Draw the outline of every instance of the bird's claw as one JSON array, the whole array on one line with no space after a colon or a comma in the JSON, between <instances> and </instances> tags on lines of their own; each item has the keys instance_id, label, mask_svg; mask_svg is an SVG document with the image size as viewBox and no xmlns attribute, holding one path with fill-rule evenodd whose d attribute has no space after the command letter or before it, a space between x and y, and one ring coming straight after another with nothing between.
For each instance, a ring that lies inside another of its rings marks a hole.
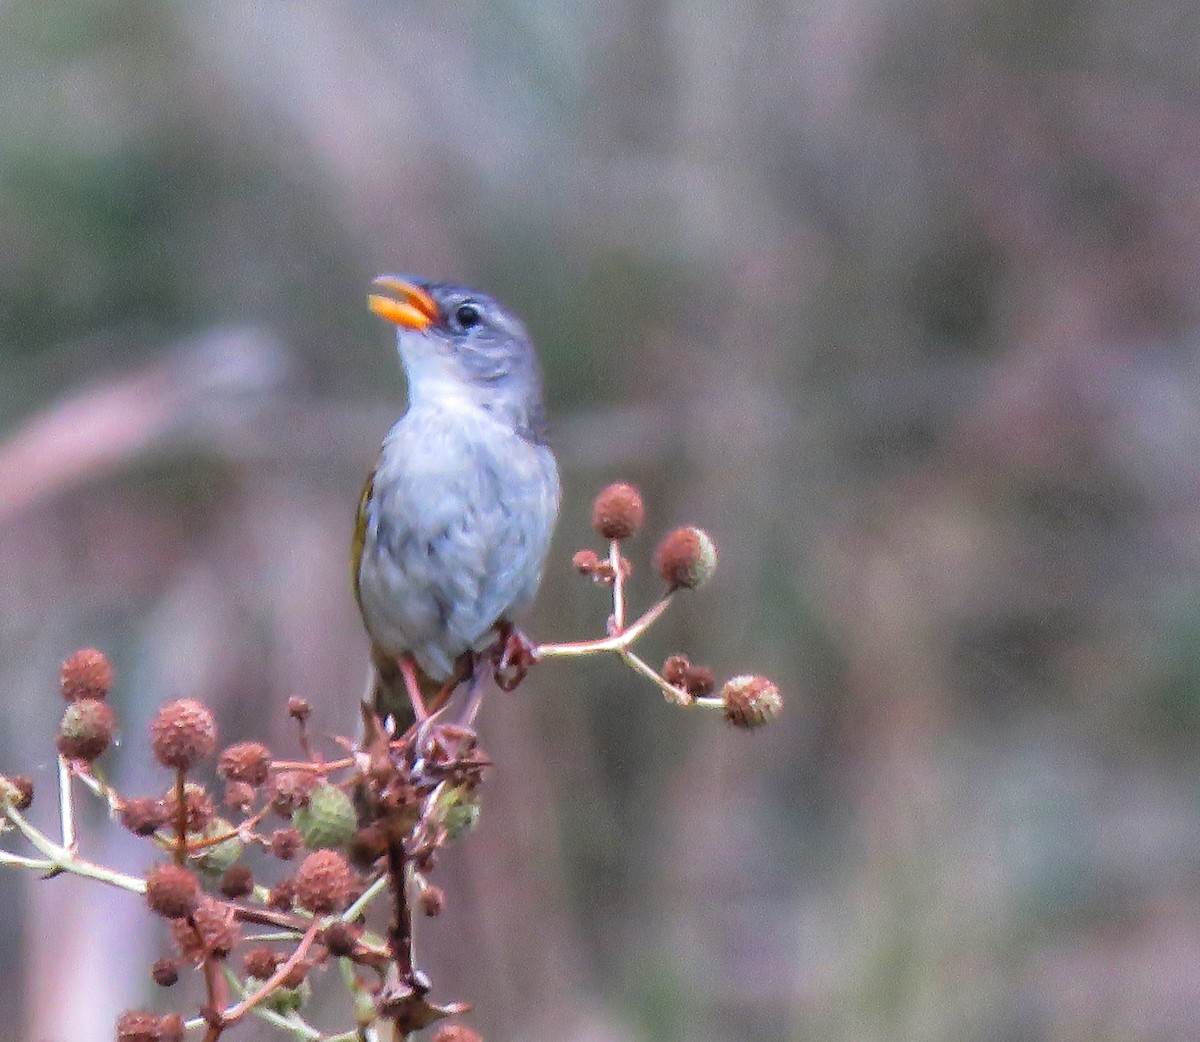
<instances>
[{"instance_id":1,"label":"bird's claw","mask_svg":"<svg viewBox=\"0 0 1200 1042\"><path fill-rule=\"evenodd\" d=\"M535 644L519 630L506 623L500 630L500 638L495 647L493 654L493 673L496 684L501 690L512 691L522 682L531 667L538 661Z\"/></svg>"}]
</instances>

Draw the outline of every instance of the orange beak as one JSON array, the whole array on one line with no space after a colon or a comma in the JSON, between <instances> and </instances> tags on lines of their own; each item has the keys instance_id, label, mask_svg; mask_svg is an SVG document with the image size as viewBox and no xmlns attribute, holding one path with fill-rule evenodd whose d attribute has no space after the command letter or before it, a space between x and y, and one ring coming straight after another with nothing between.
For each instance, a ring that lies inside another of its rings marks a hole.
<instances>
[{"instance_id":1,"label":"orange beak","mask_svg":"<svg viewBox=\"0 0 1200 1042\"><path fill-rule=\"evenodd\" d=\"M389 291L391 295L373 293L368 296L368 305L375 314L397 325L416 330L423 330L439 318L438 306L428 293L417 286L392 276L383 275L373 279L372 286Z\"/></svg>"}]
</instances>

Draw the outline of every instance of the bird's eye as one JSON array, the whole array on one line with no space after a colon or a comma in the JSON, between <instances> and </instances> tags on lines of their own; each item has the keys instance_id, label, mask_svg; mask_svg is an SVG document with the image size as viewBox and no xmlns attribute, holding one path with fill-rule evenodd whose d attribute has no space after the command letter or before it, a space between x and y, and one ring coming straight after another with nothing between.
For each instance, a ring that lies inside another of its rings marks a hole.
<instances>
[{"instance_id":1,"label":"bird's eye","mask_svg":"<svg viewBox=\"0 0 1200 1042\"><path fill-rule=\"evenodd\" d=\"M457 307L454 313L455 321L460 328L465 330L477 325L481 322L481 315L477 306L471 303L463 303Z\"/></svg>"}]
</instances>

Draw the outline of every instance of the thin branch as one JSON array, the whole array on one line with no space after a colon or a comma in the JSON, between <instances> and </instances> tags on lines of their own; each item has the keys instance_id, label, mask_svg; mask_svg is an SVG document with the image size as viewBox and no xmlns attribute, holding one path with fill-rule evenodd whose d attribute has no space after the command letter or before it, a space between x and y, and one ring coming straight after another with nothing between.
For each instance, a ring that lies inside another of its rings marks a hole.
<instances>
[{"instance_id":1,"label":"thin branch","mask_svg":"<svg viewBox=\"0 0 1200 1042\"><path fill-rule=\"evenodd\" d=\"M76 847L76 836L71 787L71 775L69 766L65 758L61 754L58 758L59 792L59 801L62 841L62 847L69 851L74 851Z\"/></svg>"},{"instance_id":2,"label":"thin branch","mask_svg":"<svg viewBox=\"0 0 1200 1042\"><path fill-rule=\"evenodd\" d=\"M560 643L549 643L538 645L534 650L535 658L540 659L559 657L576 657L605 652L618 652L629 647L652 625L659 619L672 601L669 593L621 633L599 640Z\"/></svg>"}]
</instances>

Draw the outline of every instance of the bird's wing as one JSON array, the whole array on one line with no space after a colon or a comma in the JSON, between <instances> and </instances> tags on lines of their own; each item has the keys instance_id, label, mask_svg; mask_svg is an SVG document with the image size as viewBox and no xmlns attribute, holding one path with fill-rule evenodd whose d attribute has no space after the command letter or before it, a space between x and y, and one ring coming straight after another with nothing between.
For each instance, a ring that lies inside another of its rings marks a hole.
<instances>
[{"instance_id":1,"label":"bird's wing","mask_svg":"<svg viewBox=\"0 0 1200 1042\"><path fill-rule=\"evenodd\" d=\"M375 469L372 469L365 482L358 503L351 547L352 586L355 598L361 613L363 609L361 594L360 577L361 560L366 541L370 501L374 491L375 477Z\"/></svg>"}]
</instances>

